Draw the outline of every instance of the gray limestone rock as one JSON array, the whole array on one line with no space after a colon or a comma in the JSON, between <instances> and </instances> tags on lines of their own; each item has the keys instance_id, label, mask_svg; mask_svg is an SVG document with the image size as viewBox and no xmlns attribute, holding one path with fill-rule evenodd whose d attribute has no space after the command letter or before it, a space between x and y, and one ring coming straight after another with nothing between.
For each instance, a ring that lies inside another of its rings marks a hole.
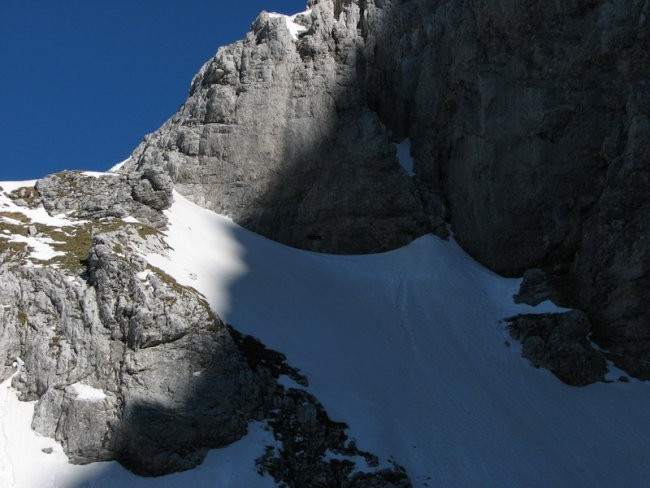
<instances>
[{"instance_id":1,"label":"gray limestone rock","mask_svg":"<svg viewBox=\"0 0 650 488\"><path fill-rule=\"evenodd\" d=\"M140 177L107 176L98 178L77 174L52 176L38 184L44 204L50 203L53 209L92 219L91 213L100 212L101 218L85 224L83 240L79 234L59 232L56 237L69 253L77 252L84 265L80 268L64 260L35 266L5 254L0 264L0 307L2 327L0 331L0 353L6 378L17 363L23 364L12 382L23 400L37 400L33 422L35 431L59 440L72 461L82 463L115 459L143 474L160 474L189 468L199 463L208 448L225 445L245 435L247 425L275 388L263 376L253 374L234 344L226 327L211 311L206 301L192 289L182 287L160 270L150 268L138 254L142 252L165 252L157 230L107 217L100 209L117 208L131 192L128 180L139 181ZM164 177L161 182L152 181L152 191L172 195ZM143 219L155 211L154 223L165 223L164 215L149 208L136 213ZM57 192L75 185L79 191L72 195ZM132 199L124 204L136 209L144 206ZM86 234L93 236L84 252L83 244ZM96 206L90 203L94 197L102 201Z\"/></svg>"},{"instance_id":2,"label":"gray limestone rock","mask_svg":"<svg viewBox=\"0 0 650 488\"><path fill-rule=\"evenodd\" d=\"M189 98L175 116L137 148L124 170L158 168L170 174L180 192L201 205L232 217L235 221L254 231L293 246L328 252L358 253L390 249L402 245L444 223L439 215L428 215L418 187L397 162L392 135L375 112L367 108L365 93L357 72L362 62L359 50L364 41L357 32L363 9L353 2L337 10L331 2L313 3L311 12L297 19L306 29L296 40L290 34L283 19L263 13L256 19L244 40L223 48L203 66L192 82Z\"/></svg>"},{"instance_id":3,"label":"gray limestone rock","mask_svg":"<svg viewBox=\"0 0 650 488\"><path fill-rule=\"evenodd\" d=\"M548 275L539 269L535 268L526 271L523 276L523 279L518 292L513 298L516 303L524 303L532 306L536 306L545 301L549 300L555 303L558 301L558 294L554 288Z\"/></svg>"},{"instance_id":4,"label":"gray limestone rock","mask_svg":"<svg viewBox=\"0 0 650 488\"><path fill-rule=\"evenodd\" d=\"M159 170L149 169L141 173L119 174L107 174L100 176L90 176L78 171L68 171L47 176L37 182L35 188L39 195L43 205L50 215L67 214L76 218L133 217L156 227L165 226L165 220L159 211L169 207L173 199L173 185L169 176Z\"/></svg>"},{"instance_id":5,"label":"gray limestone rock","mask_svg":"<svg viewBox=\"0 0 650 488\"><path fill-rule=\"evenodd\" d=\"M70 276L66 269L24 267L11 262L0 266L1 300L13 304L10 312L5 311L0 354L9 360L20 357L24 363L13 382L24 400L38 400L33 425L36 431L60 441L72 462L83 463L114 459L141 474L156 475L190 468L199 463L208 449L229 444L245 435L248 423L263 407L274 386L250 370L235 346L226 327L211 311L204 299L193 290L181 287L159 270L149 268L128 246L144 250L152 247L143 239L139 240L128 234L129 242L114 234L97 234L91 247L84 276ZM84 396L83 389L88 389L96 395ZM81 394L74 388L80 384Z\"/></svg>"},{"instance_id":6,"label":"gray limestone rock","mask_svg":"<svg viewBox=\"0 0 650 488\"><path fill-rule=\"evenodd\" d=\"M148 168L143 173L141 177L135 181L131 180L132 192L132 197L134 201L139 202L156 210L164 210L171 206L173 199L173 183L170 177L165 173L152 168Z\"/></svg>"}]
</instances>

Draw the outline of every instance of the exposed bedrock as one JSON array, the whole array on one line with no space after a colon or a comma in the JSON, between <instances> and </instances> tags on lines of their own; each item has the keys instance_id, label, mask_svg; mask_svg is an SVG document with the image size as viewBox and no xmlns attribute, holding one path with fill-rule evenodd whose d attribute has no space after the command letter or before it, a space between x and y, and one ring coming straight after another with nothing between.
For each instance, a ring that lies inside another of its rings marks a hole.
<instances>
[{"instance_id":1,"label":"exposed bedrock","mask_svg":"<svg viewBox=\"0 0 650 488\"><path fill-rule=\"evenodd\" d=\"M358 32L364 9L351 3L336 17L332 2L323 2L314 6L311 12L295 19L306 27L299 40L292 38L284 18L261 13L244 40L220 49L216 56L203 66L192 82L189 98L176 115L138 147L125 168L164 168L172 177L178 189L199 204L228 215L247 228L293 246L324 251L359 253L395 248L444 224L438 212L426 211L432 204L425 200L416 183L398 163L392 135L377 113L368 107L365 90L359 79L364 64L363 39Z\"/></svg>"}]
</instances>

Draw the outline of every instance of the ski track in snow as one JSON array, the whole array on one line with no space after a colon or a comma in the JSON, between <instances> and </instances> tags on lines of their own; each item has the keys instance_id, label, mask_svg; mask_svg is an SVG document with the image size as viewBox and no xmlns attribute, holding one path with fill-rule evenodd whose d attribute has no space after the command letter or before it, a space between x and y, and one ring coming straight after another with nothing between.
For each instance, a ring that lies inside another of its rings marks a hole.
<instances>
[{"instance_id":1,"label":"ski track in snow","mask_svg":"<svg viewBox=\"0 0 650 488\"><path fill-rule=\"evenodd\" d=\"M348 423L350 436L360 448L378 455L385 466L392 460L404 466L416 487L643 487L650 472L650 423L646 420L650 396L649 386L641 382L597 384L582 388L567 387L547 371L534 369L521 356L520 346L509 338L502 319L520 313L542 313L562 310L547 302L535 308L516 304L512 300L521 280L502 278L477 264L455 243L426 236L401 249L381 254L358 256L333 256L292 249L237 227L230 219L204 210L175 193L175 204L166 212L171 223L166 239L172 250L168 256L146 255L150 263L204 294L217 313L242 332L256 336L269 347L285 353L290 364L300 369L310 380L309 390L323 403L331 419ZM17 486L29 486L18 458L42 463L61 480L82 480L89 486L169 486L260 487L273 486L272 480L256 475L253 463L273 437L259 425L254 425L249 436L225 449L212 451L204 464L195 470L154 480L135 477L112 462L79 467L67 464L59 446L29 430L29 411L34 404L20 404L6 382L2 386L2 421ZM21 437L38 439L38 449L18 445ZM57 447L50 457L38 452L45 441ZM31 486L55 486L39 481ZM24 424L17 432L18 415Z\"/></svg>"},{"instance_id":2,"label":"ski track in snow","mask_svg":"<svg viewBox=\"0 0 650 488\"><path fill-rule=\"evenodd\" d=\"M411 319L409 315L409 309L410 305L408 293L407 282L408 278L401 274L397 279L396 292L394 302L396 306L398 314L398 322L400 327L403 331L408 342L418 367L422 370L426 370L425 362L423 362L420 348L417 342L416 334L414 332Z\"/></svg>"}]
</instances>

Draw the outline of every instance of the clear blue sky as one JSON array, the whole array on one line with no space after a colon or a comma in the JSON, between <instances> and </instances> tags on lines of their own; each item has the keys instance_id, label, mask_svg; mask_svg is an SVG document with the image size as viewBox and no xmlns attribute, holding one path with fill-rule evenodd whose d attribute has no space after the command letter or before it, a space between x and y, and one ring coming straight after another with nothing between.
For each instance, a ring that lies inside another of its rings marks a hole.
<instances>
[{"instance_id":1,"label":"clear blue sky","mask_svg":"<svg viewBox=\"0 0 650 488\"><path fill-rule=\"evenodd\" d=\"M242 38L250 24L261 10L293 13L304 10L307 0L172 0L1 0L0 8L0 180L30 179L65 169L104 170L128 156L144 135L157 129L185 100L191 79L203 63L215 53L218 47Z\"/></svg>"}]
</instances>

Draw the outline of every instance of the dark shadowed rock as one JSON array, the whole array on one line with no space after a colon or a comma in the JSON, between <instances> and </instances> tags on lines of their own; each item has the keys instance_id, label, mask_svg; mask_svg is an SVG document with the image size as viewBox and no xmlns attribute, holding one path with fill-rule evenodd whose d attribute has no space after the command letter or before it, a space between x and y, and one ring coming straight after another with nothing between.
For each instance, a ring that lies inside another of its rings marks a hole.
<instances>
[{"instance_id":1,"label":"dark shadowed rock","mask_svg":"<svg viewBox=\"0 0 650 488\"><path fill-rule=\"evenodd\" d=\"M650 349L649 275L650 263L650 144L648 115L650 108L650 3L646 1L618 1L590 0L556 3L503 4L459 0L450 2L434 1L390 2L365 18L376 62L367 70L371 105L394 133L411 137L416 175L444 200L455 238L475 258L500 274L519 275L529 268L540 268L565 284L557 296L562 303L585 311L594 325L594 340L625 357L637 375L650 379L648 364Z\"/></svg>"},{"instance_id":2,"label":"dark shadowed rock","mask_svg":"<svg viewBox=\"0 0 650 488\"><path fill-rule=\"evenodd\" d=\"M565 383L574 386L583 386L598 381L602 381L607 370L606 358L604 354L593 347L589 340L591 325L585 315L577 310L565 313L557 314L521 315L508 319L510 336L522 343L522 356L529 360L534 367L548 369Z\"/></svg>"},{"instance_id":3,"label":"dark shadowed rock","mask_svg":"<svg viewBox=\"0 0 650 488\"><path fill-rule=\"evenodd\" d=\"M541 303L548 300L556 302L558 294L554 289L550 279L541 269L532 269L526 271L523 276L523 279L518 292L513 298L516 303L524 303L532 306L536 306Z\"/></svg>"}]
</instances>

